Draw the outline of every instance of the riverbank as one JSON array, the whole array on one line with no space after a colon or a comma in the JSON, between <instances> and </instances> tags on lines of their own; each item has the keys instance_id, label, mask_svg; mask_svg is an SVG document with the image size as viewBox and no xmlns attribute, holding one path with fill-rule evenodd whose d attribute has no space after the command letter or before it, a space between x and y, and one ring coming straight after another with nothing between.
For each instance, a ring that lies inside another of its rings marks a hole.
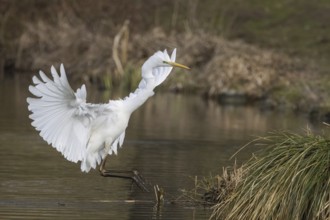
<instances>
[{"instance_id":1,"label":"riverbank","mask_svg":"<svg viewBox=\"0 0 330 220\"><path fill-rule=\"evenodd\" d=\"M17 6L10 3L4 5L9 9L2 18L2 29L7 31L2 34L1 47L4 48L1 62L2 78L9 77L16 72L28 72L29 77L40 69L47 71L51 65L58 65L63 62L70 75L71 80L82 83L95 84L101 89L112 89L116 86L131 90L135 88L140 79L140 68L144 61L157 50L178 48L178 61L192 67L191 73L177 72L170 77L160 89L181 92L199 94L226 104L253 104L265 109L274 109L300 111L307 112L313 119L329 121L330 78L314 59L307 59L305 55L291 56L292 53L285 50L270 48L266 49L259 46L246 43L250 38L238 40L230 38L231 34L220 34L211 31L202 24L196 25L196 20L190 18L188 28L180 29L180 24L174 25L170 29L165 24L165 20L152 24L144 25L136 19L128 20L113 18L118 12L111 9L107 3L103 2L93 5L87 1L82 4L90 7L92 12L88 12L74 4L57 1L62 4L48 3L48 4L35 1L35 5L24 2ZM10 20L15 13L19 13L26 6L27 13L18 15L19 21ZM150 11L161 6L154 5L143 9L126 9L138 12L142 10ZM247 5L236 9L240 11L248 10ZM56 13L51 16L46 17L53 9ZM106 10L111 14L106 17ZM251 6L250 11L256 9ZM250 35L254 29L250 28ZM173 11L173 16L178 12Z\"/></svg>"}]
</instances>

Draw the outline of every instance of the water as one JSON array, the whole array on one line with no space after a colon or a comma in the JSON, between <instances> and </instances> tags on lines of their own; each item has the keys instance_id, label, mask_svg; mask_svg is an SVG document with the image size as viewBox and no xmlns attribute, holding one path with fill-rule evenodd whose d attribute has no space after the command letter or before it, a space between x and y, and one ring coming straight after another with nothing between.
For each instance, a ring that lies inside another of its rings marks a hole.
<instances>
[{"instance_id":1,"label":"water","mask_svg":"<svg viewBox=\"0 0 330 220\"><path fill-rule=\"evenodd\" d=\"M27 82L0 82L0 195L0 219L7 219L171 219L209 219L210 210L199 207L191 207L183 205L166 203L160 209L155 208L154 194L142 192L135 186L131 189L131 183L125 180L101 177L96 170L87 174L81 173L79 164L75 164L67 161L60 154L41 139L36 131L31 127L25 99L28 95ZM298 132L302 132L308 124L306 117L287 113L264 112L252 107L221 106L212 101L206 101L198 97L158 93L132 115L126 134L124 145L119 151L118 156L112 156L108 166L114 169L138 169L151 183L159 185L165 189L165 198L168 202L174 199L179 195L182 188L190 189L193 185L191 177L198 176L206 176L219 173L224 166L233 165L235 161L229 159L241 146L255 137L277 129L286 129ZM247 160L256 149L249 147L240 153L237 158L239 163ZM90 99L97 100L104 99L105 94L93 93Z\"/></svg>"}]
</instances>

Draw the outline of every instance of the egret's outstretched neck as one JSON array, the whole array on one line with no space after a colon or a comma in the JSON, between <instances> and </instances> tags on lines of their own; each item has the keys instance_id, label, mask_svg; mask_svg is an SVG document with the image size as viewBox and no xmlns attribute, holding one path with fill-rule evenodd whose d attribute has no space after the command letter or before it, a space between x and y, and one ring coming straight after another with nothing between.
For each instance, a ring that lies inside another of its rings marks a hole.
<instances>
[{"instance_id":1,"label":"egret's outstretched neck","mask_svg":"<svg viewBox=\"0 0 330 220\"><path fill-rule=\"evenodd\" d=\"M142 67L142 77L145 78L152 78L154 77L152 73L152 69L154 68L154 63L152 63L152 62L148 60L148 61L145 62Z\"/></svg>"},{"instance_id":2,"label":"egret's outstretched neck","mask_svg":"<svg viewBox=\"0 0 330 220\"><path fill-rule=\"evenodd\" d=\"M134 92L129 94L129 96L124 99L123 102L125 110L129 112L130 114L138 108L144 103L145 103L148 98L154 95L153 88L154 90L154 86L148 86L148 84L143 81L145 79L142 79L139 86Z\"/></svg>"}]
</instances>

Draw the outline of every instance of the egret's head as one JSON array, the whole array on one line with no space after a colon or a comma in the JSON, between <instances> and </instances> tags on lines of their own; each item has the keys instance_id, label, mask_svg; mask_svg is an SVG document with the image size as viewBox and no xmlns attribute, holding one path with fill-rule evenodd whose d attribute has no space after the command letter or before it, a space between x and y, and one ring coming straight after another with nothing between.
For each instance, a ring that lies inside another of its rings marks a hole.
<instances>
[{"instance_id":1,"label":"egret's head","mask_svg":"<svg viewBox=\"0 0 330 220\"><path fill-rule=\"evenodd\" d=\"M190 69L190 68L184 65L175 62L176 56L176 49L174 49L170 57L166 50L162 51L164 52L159 51L157 52L153 55L143 64L142 69L142 77L146 79L151 79L151 78L155 79L157 85L158 85L164 81L170 73L173 67L177 67L185 69Z\"/></svg>"}]
</instances>

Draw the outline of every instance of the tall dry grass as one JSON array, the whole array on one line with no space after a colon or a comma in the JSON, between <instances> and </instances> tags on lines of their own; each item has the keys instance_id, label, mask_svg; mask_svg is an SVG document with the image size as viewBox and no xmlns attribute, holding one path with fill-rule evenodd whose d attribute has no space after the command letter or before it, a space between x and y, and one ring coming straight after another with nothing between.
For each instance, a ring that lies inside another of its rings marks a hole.
<instances>
[{"instance_id":1,"label":"tall dry grass","mask_svg":"<svg viewBox=\"0 0 330 220\"><path fill-rule=\"evenodd\" d=\"M295 220L308 219L330 219L330 140L310 133L306 135L301 135L284 132L275 133L267 137L259 138L255 142L259 144L264 144L266 148L262 153L255 156L243 167L243 179L228 199L224 202L215 205L212 217L219 219L290 219Z\"/></svg>"}]
</instances>

